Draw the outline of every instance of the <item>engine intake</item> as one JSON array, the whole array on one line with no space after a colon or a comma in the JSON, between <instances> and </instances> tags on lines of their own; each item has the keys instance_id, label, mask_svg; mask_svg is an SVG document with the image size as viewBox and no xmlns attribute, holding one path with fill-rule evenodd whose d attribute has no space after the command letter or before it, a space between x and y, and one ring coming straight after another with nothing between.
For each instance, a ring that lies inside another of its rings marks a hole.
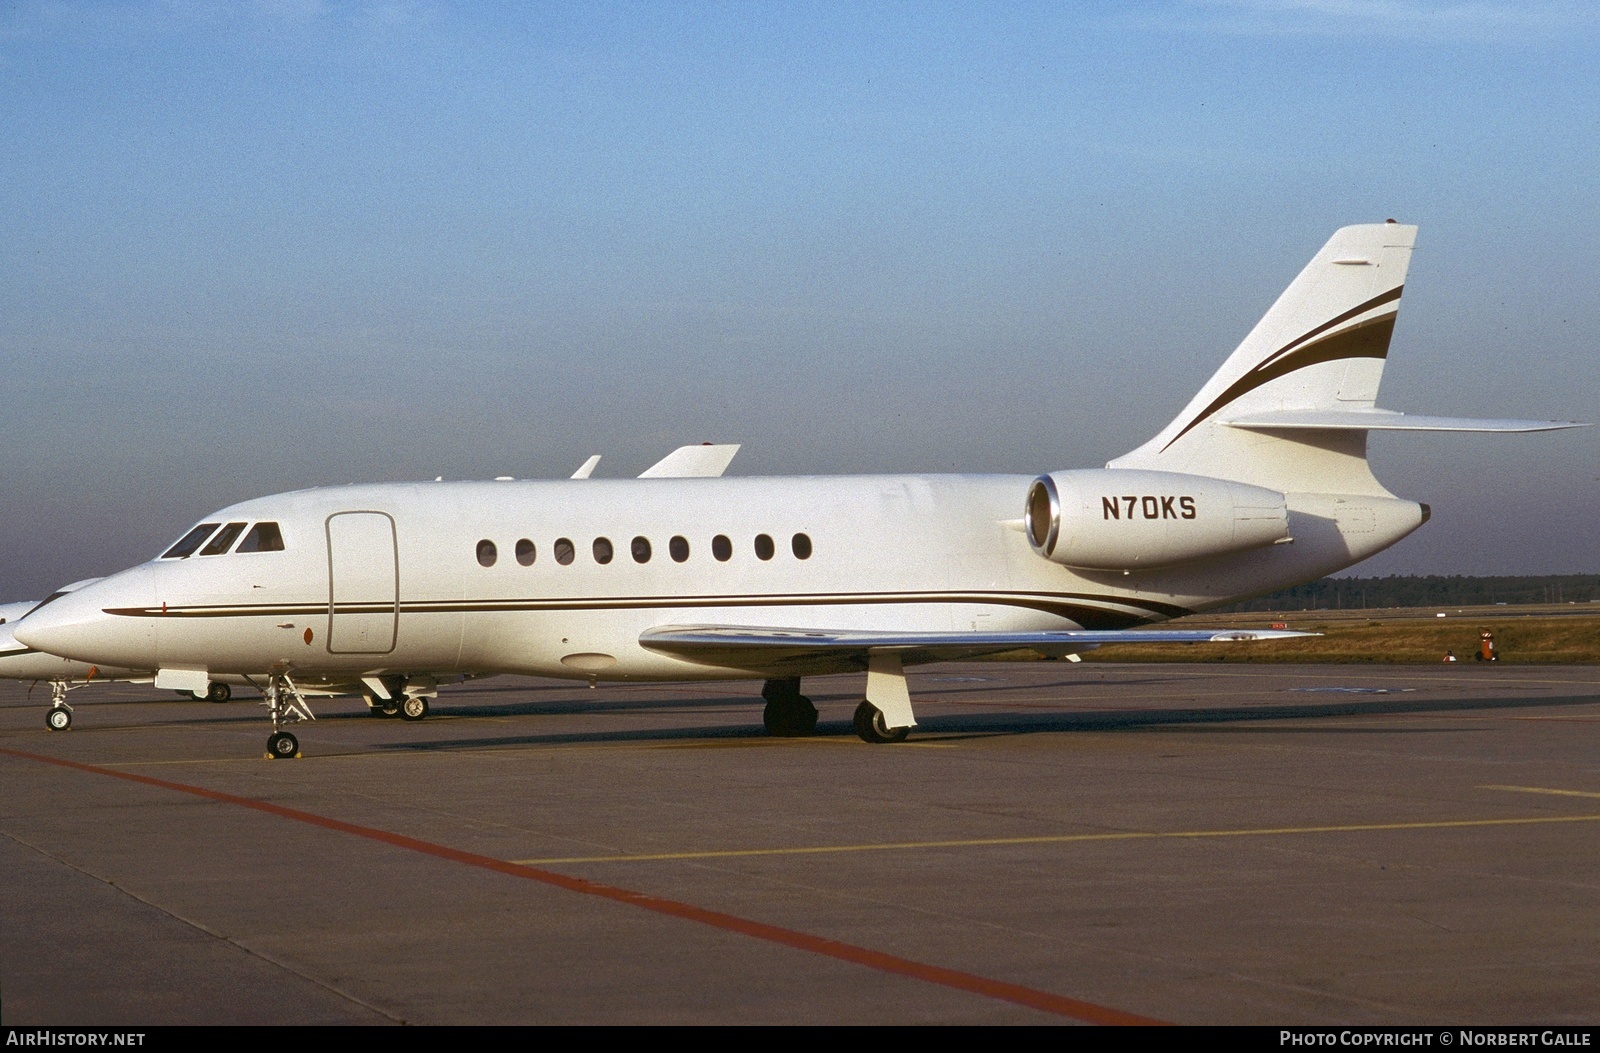
<instances>
[{"instance_id":1,"label":"engine intake","mask_svg":"<svg viewBox=\"0 0 1600 1053\"><path fill-rule=\"evenodd\" d=\"M1078 569L1125 570L1153 568L1227 555L1288 540L1287 499L1282 493L1246 484L1187 474L1136 470L1102 469L1052 473L1038 478L1029 487L1026 505L1026 533L1035 552L1057 563Z\"/></svg>"}]
</instances>

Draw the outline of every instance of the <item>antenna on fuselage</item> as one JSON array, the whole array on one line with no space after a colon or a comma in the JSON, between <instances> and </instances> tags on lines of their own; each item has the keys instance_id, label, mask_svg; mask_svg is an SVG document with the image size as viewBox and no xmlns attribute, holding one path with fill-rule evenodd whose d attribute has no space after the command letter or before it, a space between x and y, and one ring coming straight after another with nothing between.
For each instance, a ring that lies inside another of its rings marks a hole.
<instances>
[{"instance_id":1,"label":"antenna on fuselage","mask_svg":"<svg viewBox=\"0 0 1600 1053\"><path fill-rule=\"evenodd\" d=\"M588 479L601 459L601 455L596 454L589 457L573 474L570 478L575 480Z\"/></svg>"}]
</instances>

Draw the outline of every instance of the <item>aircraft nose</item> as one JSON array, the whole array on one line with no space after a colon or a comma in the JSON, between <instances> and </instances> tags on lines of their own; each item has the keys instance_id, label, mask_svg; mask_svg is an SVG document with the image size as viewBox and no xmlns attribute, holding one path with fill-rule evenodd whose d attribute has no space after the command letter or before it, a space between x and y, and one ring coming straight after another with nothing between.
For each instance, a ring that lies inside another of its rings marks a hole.
<instances>
[{"instance_id":1,"label":"aircraft nose","mask_svg":"<svg viewBox=\"0 0 1600 1053\"><path fill-rule=\"evenodd\" d=\"M152 575L145 568L135 568L54 598L25 615L11 627L17 641L42 652L89 663L135 669L155 669L156 655L153 620L141 614L155 605Z\"/></svg>"}]
</instances>

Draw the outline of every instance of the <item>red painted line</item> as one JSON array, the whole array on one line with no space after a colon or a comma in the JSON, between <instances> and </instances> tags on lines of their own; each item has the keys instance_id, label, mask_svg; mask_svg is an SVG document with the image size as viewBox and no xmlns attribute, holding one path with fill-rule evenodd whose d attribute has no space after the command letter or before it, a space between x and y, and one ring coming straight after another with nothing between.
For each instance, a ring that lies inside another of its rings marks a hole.
<instances>
[{"instance_id":1,"label":"red painted line","mask_svg":"<svg viewBox=\"0 0 1600 1053\"><path fill-rule=\"evenodd\" d=\"M1 747L1 754L123 780L234 805L439 858L616 902L877 970L1020 1005L1088 1023L1112 1025L1156 1025L1164 1022L1056 994L902 958L870 949L642 893L522 865L266 802L204 788Z\"/></svg>"}]
</instances>

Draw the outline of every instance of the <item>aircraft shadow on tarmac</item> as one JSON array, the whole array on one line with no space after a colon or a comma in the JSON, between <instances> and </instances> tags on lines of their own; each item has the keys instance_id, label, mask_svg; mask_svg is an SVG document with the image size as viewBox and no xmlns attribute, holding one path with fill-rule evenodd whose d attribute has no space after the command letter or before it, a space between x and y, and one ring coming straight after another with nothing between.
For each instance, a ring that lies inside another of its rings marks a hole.
<instances>
[{"instance_id":1,"label":"aircraft shadow on tarmac","mask_svg":"<svg viewBox=\"0 0 1600 1053\"><path fill-rule=\"evenodd\" d=\"M1266 722L1357 716L1390 716L1417 713L1470 713L1483 711L1594 706L1600 697L1582 696L1530 698L1412 699L1386 698L1374 701L1272 704L1245 709L1204 707L1060 712L1025 712L929 714L919 723L913 742L933 738L946 742L954 739L1084 731L1136 731L1158 727L1184 727L1207 730L1348 734L1354 731L1379 734L1414 734L1420 731L1448 731L1452 728L1267 728L1249 727ZM760 725L755 704L750 722L694 727L652 728L454 738L374 744L377 751L441 750L597 743L691 742L708 739L751 739L775 745L806 740L767 737ZM682 709L697 706L726 707L731 700L721 697L711 700L661 700L632 706L628 703L597 703L588 708L593 712L653 709ZM854 737L850 723L841 721L819 722L815 737ZM508 715L507 710L529 711L519 706L440 710L461 715Z\"/></svg>"},{"instance_id":2,"label":"aircraft shadow on tarmac","mask_svg":"<svg viewBox=\"0 0 1600 1053\"><path fill-rule=\"evenodd\" d=\"M1286 700L1240 706L1167 706L1156 708L1125 708L1112 704L1079 709L1008 708L1001 682L919 691L925 709L912 741L1091 731L1136 731L1161 727L1244 731L1346 734L1356 731L1378 734L1450 729L1259 727L1263 723L1343 717L1437 714L1597 705L1600 695L1442 699L1432 695L1343 696L1325 701ZM430 737L371 744L374 750L459 750L516 746L632 742L693 742L697 740L758 740L776 745L800 740L767 737L761 725L759 697L738 695L677 696L587 701L581 698L453 703L460 690L443 695L427 721L414 725L399 720L383 721L384 727L419 731L441 720L598 716L660 713L686 715L699 711L715 723L666 727L481 736ZM108 699L88 703L87 710L177 703L186 707L169 718L133 723L85 723L85 728L104 731L202 725L256 725L263 722L259 699L237 698L227 705L205 704L202 715L194 715L186 699ZM367 708L352 699L314 701L318 724L373 720ZM997 696L987 711L940 714L936 709L943 698L969 692ZM849 721L825 720L818 724L816 737L854 737ZM812 692L813 701L825 708L855 702L858 694ZM567 684L532 690L572 690ZM1151 682L1171 683L1175 678L1158 677ZM1084 686L1078 680L1058 686ZM1050 685L1029 684L1031 691ZM1073 704L1069 693L1060 703Z\"/></svg>"}]
</instances>

